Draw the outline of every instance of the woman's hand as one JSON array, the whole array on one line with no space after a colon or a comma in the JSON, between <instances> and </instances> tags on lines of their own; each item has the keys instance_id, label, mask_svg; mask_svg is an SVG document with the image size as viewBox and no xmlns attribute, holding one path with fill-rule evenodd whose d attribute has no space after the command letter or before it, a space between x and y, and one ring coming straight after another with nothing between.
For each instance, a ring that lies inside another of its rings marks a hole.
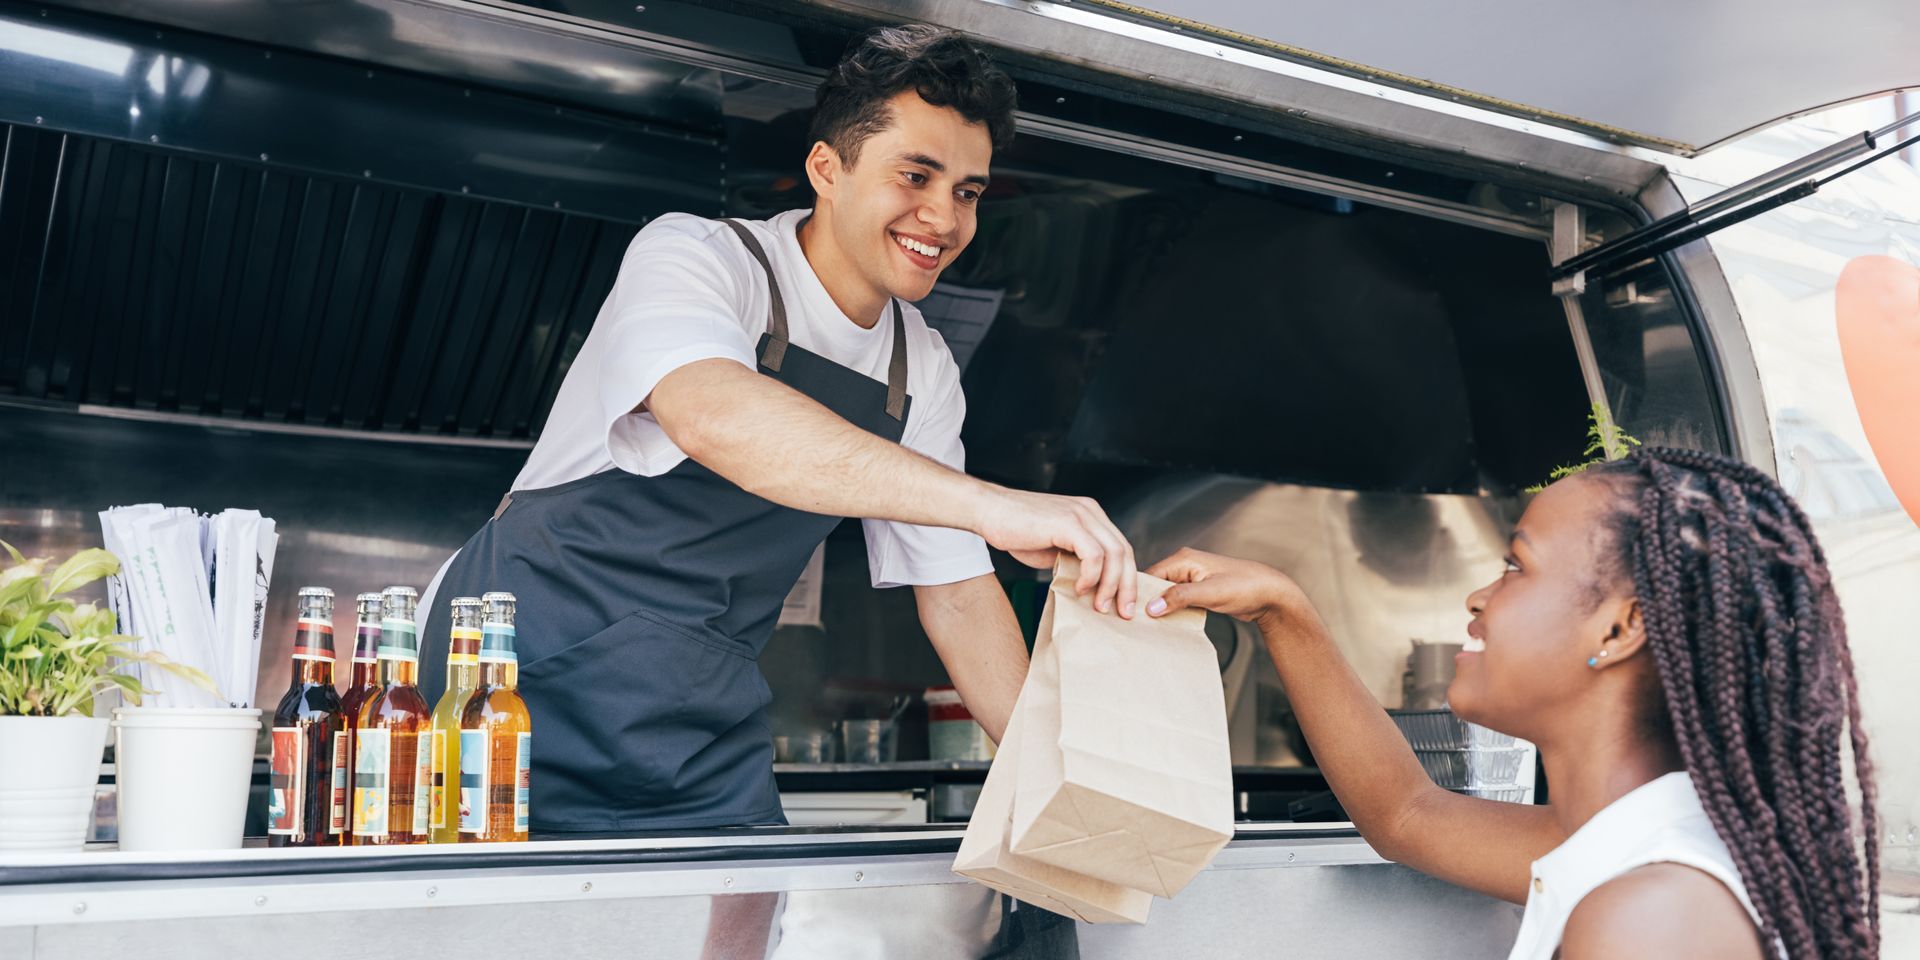
<instances>
[{"instance_id":1,"label":"woman's hand","mask_svg":"<svg viewBox=\"0 0 1920 960\"><path fill-rule=\"evenodd\" d=\"M1289 605L1305 598L1300 588L1283 573L1259 562L1219 556L1187 548L1162 561L1145 572L1175 583L1164 595L1147 606L1148 615L1158 618L1189 607L1215 611L1243 621L1263 624L1276 623Z\"/></svg>"}]
</instances>

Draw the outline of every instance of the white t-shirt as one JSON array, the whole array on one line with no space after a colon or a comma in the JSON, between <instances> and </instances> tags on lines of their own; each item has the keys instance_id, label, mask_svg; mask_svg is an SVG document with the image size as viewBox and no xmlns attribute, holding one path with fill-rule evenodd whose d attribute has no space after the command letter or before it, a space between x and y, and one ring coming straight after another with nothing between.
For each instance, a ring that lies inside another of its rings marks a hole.
<instances>
[{"instance_id":1,"label":"white t-shirt","mask_svg":"<svg viewBox=\"0 0 1920 960\"><path fill-rule=\"evenodd\" d=\"M516 490L544 488L616 468L646 477L665 474L687 458L650 413L632 413L668 373L691 362L719 358L757 369L755 349L767 326L771 302L765 272L727 225L686 214L668 214L648 224L631 242L612 290L564 380L538 442L512 487ZM790 343L884 383L893 350L890 307L869 330L848 319L827 293L801 250L796 231L811 211L795 209L765 221L743 221L763 245L777 275L787 311ZM960 435L966 409L956 365L940 334L929 328L913 305L902 303L912 402L901 444L957 470L965 468ZM863 520L871 577L875 587L953 583L992 572L985 542L970 532L887 521Z\"/></svg>"},{"instance_id":2,"label":"white t-shirt","mask_svg":"<svg viewBox=\"0 0 1920 960\"><path fill-rule=\"evenodd\" d=\"M1508 960L1550 960L1557 955L1567 921L1580 900L1599 886L1638 867L1655 863L1675 863L1693 867L1722 882L1742 905L1757 928L1761 923L1729 850L1710 821L1687 771L1664 774L1619 798L1591 818L1560 845L1533 863L1531 885L1519 932ZM1784 958L1784 948L1776 942L1776 948Z\"/></svg>"}]
</instances>

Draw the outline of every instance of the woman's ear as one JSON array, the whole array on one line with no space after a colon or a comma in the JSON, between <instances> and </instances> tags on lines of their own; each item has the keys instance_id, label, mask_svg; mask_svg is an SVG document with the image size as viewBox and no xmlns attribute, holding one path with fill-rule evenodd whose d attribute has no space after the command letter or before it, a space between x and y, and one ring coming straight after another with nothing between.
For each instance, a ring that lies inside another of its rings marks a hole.
<instances>
[{"instance_id":1,"label":"woman's ear","mask_svg":"<svg viewBox=\"0 0 1920 960\"><path fill-rule=\"evenodd\" d=\"M838 179L844 169L836 150L824 141L816 141L807 156L804 165L810 184L817 198L831 201L836 190Z\"/></svg>"},{"instance_id":2,"label":"woman's ear","mask_svg":"<svg viewBox=\"0 0 1920 960\"><path fill-rule=\"evenodd\" d=\"M1615 611L1609 621L1608 632L1594 652L1590 654L1590 664L1596 668L1602 668L1626 661L1640 653L1646 646L1646 634L1641 604L1637 597L1629 597L1615 601Z\"/></svg>"}]
</instances>

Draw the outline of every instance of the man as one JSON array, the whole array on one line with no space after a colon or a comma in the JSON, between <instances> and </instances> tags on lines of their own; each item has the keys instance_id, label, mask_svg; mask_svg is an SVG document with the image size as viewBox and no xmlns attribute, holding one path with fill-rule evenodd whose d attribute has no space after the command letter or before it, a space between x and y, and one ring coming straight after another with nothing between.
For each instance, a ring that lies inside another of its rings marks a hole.
<instances>
[{"instance_id":1,"label":"man","mask_svg":"<svg viewBox=\"0 0 1920 960\"><path fill-rule=\"evenodd\" d=\"M520 685L535 718L531 821L537 831L603 831L782 822L764 710L771 696L755 662L802 567L840 517L863 517L874 585L912 585L924 627L965 701L995 739L1002 733L1026 669L1025 644L986 554L989 544L1037 567L1066 550L1086 563L1079 587L1101 609L1132 617L1135 560L1127 542L1093 501L1009 490L962 474L964 401L954 360L913 307L972 238L992 154L1013 137L1014 84L957 35L920 26L880 29L856 44L820 88L806 169L817 203L761 222L711 221L676 213L649 224L633 241L610 296L567 376L536 448L495 515L450 562L430 599L506 590L519 596ZM444 602L431 600L427 637L446 636Z\"/></svg>"}]
</instances>

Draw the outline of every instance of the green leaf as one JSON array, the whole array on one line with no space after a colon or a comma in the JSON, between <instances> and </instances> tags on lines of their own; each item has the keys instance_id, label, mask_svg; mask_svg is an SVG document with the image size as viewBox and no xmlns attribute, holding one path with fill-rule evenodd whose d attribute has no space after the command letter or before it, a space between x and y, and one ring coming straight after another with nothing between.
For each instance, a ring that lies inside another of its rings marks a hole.
<instances>
[{"instance_id":1,"label":"green leaf","mask_svg":"<svg viewBox=\"0 0 1920 960\"><path fill-rule=\"evenodd\" d=\"M3 547L16 564L22 564L26 562L24 556L12 545L4 540L0 540L0 547Z\"/></svg>"},{"instance_id":2,"label":"green leaf","mask_svg":"<svg viewBox=\"0 0 1920 960\"><path fill-rule=\"evenodd\" d=\"M97 547L77 552L58 567L49 578L48 589L52 595L62 594L106 576L117 573L120 567L119 560L109 551Z\"/></svg>"}]
</instances>

